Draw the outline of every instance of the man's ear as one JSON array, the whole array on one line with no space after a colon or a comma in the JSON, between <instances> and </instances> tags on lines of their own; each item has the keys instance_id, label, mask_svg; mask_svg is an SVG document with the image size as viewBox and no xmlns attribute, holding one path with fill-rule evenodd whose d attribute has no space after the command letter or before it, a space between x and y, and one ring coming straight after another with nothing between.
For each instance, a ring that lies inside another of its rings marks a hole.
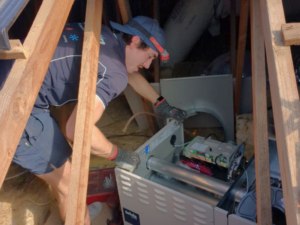
<instances>
[{"instance_id":1,"label":"man's ear","mask_svg":"<svg viewBox=\"0 0 300 225\"><path fill-rule=\"evenodd\" d=\"M130 46L131 48L136 47L138 46L141 40L139 36L133 36L131 40Z\"/></svg>"}]
</instances>

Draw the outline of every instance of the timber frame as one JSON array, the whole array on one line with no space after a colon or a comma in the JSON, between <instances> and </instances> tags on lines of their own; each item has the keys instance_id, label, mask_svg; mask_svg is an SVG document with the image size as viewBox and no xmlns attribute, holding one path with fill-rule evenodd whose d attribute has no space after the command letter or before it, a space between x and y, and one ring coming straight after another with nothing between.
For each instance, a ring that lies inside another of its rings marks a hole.
<instances>
[{"instance_id":1,"label":"timber frame","mask_svg":"<svg viewBox=\"0 0 300 225\"><path fill-rule=\"evenodd\" d=\"M264 63L266 50L267 60L271 89L272 102L275 121L276 136L286 212L287 224L300 224L300 195L300 168L297 164L300 148L300 114L299 99L291 55L290 47L284 45L281 33L281 27L285 22L282 0L243 0L246 12L250 2L251 37L253 79L253 101L255 153L256 174L258 202L257 202L258 224L271 224L270 187L267 181L270 173L269 168L268 142L266 122L267 110L266 112L265 67ZM0 185L2 186L5 177L41 86L74 0L44 0L24 43L23 55L18 56L0 94L0 156ZM69 197L66 224L83 224L85 202L87 186L92 123L96 76L87 77L81 76L80 80L78 108L76 123L72 169ZM84 43L81 73L91 73L97 65L96 61L98 57L103 0L87 0L86 28L84 34ZM131 18L131 14L128 0L118 0L122 19L124 23ZM241 66L238 61L235 71L239 73ZM244 40L238 40L243 48ZM244 55L242 48L239 54Z\"/></svg>"}]
</instances>

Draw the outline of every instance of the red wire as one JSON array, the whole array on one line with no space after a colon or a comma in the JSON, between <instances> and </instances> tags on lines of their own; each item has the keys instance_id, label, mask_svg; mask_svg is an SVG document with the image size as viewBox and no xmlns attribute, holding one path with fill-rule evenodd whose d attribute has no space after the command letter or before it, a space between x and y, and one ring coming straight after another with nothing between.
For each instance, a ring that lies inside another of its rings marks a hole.
<instances>
[{"instance_id":1,"label":"red wire","mask_svg":"<svg viewBox=\"0 0 300 225\"><path fill-rule=\"evenodd\" d=\"M186 160L188 161L183 160L180 160L181 164L182 162L183 164L188 166L193 169L197 170L201 173L208 175L208 176L212 176L212 172L208 167L194 163L192 160Z\"/></svg>"},{"instance_id":2,"label":"red wire","mask_svg":"<svg viewBox=\"0 0 300 225\"><path fill-rule=\"evenodd\" d=\"M197 158L199 160L205 164L206 166L206 161L202 160L196 153L195 155Z\"/></svg>"}]
</instances>

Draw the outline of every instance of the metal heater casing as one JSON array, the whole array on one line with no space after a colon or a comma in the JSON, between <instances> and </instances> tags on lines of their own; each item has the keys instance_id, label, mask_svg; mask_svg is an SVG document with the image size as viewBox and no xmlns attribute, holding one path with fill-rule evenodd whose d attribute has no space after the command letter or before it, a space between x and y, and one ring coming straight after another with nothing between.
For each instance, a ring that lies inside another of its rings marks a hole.
<instances>
[{"instance_id":1,"label":"metal heater casing","mask_svg":"<svg viewBox=\"0 0 300 225\"><path fill-rule=\"evenodd\" d=\"M214 224L214 218L213 207L208 204L153 182L149 178L152 172L146 168L147 161L150 156L154 156L171 162L175 158L180 156L176 154L176 148L170 144L171 136L176 134L176 144L183 143L183 129L182 125L176 125L173 120L149 140L136 151L140 155L141 163L137 169L132 174L119 168L115 168L118 190L123 214L124 224L144 225L163 224L170 224L174 225L185 224L192 224L196 225L207 224Z\"/></svg>"},{"instance_id":2,"label":"metal heater casing","mask_svg":"<svg viewBox=\"0 0 300 225\"><path fill-rule=\"evenodd\" d=\"M153 176L153 172L147 169L147 159L152 156L159 159L178 164L179 154L183 147L174 147L171 143L172 136L176 136L175 146L184 144L183 126L171 121L136 151L140 155L141 162L137 169L132 173L126 171L119 168L115 168L115 172L123 217L125 225L131 224L136 225L153 225L168 224L177 225L181 224L192 225L254 225L255 223L232 213L233 206L237 200L239 191L243 189L246 178L251 185L255 180L255 171L254 158L250 159L246 167L247 173L243 172L229 187L226 193L218 198L215 196L198 188L192 187L182 183L177 187L175 180L167 181L168 177L161 182L157 183L159 176ZM225 131L227 141L233 139L233 108L232 75L221 75L223 76L197 77L170 79L161 80L161 87L162 95L167 98L170 104L188 111L188 116L192 116L200 112L208 113L215 117L222 125ZM277 150L275 141L269 140L271 175L273 177L280 178L280 174ZM184 90L180 91L179 87L184 87ZM214 87L213 92L210 90Z\"/></svg>"},{"instance_id":3,"label":"metal heater casing","mask_svg":"<svg viewBox=\"0 0 300 225\"><path fill-rule=\"evenodd\" d=\"M215 199L209 204L203 201L195 196L191 197L174 189L172 185L175 181L163 179L165 183L171 183L167 187L152 181L151 179L153 172L147 169L147 159L152 156L171 162L177 162L181 148L174 147L170 144L172 135L176 135L176 144L183 143L183 129L182 125L177 125L172 121L150 139L136 151L140 155L141 163L137 169L132 174L119 168L115 168L115 172L120 200L123 216L124 224L142 225L165 224L180 225L178 224L197 225L207 224L210 225L254 225L256 223L231 213L232 207L237 200L237 195L242 188L246 177L245 172L231 185L226 193L218 199ZM280 174L276 142L273 140L269 140L271 173L271 177L280 179ZM255 171L254 158L249 160L246 170L248 177L248 181L251 185L255 179ZM208 198L208 193L198 188L196 192L206 196L202 199Z\"/></svg>"}]
</instances>

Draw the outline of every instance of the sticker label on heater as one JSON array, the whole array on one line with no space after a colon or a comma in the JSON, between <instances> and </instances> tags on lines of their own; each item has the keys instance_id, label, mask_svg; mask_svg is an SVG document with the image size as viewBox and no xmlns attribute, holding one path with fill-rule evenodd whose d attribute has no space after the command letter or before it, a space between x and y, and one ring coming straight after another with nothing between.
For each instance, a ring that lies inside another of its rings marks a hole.
<instances>
[{"instance_id":1,"label":"sticker label on heater","mask_svg":"<svg viewBox=\"0 0 300 225\"><path fill-rule=\"evenodd\" d=\"M190 147L193 149L197 150L201 152L205 151L208 146L200 143L195 142L197 143L195 143Z\"/></svg>"},{"instance_id":2,"label":"sticker label on heater","mask_svg":"<svg viewBox=\"0 0 300 225\"><path fill-rule=\"evenodd\" d=\"M149 151L149 146L148 144L145 148L145 155L148 155Z\"/></svg>"},{"instance_id":3,"label":"sticker label on heater","mask_svg":"<svg viewBox=\"0 0 300 225\"><path fill-rule=\"evenodd\" d=\"M139 214L136 213L132 211L125 208L123 208L124 217L125 221L133 225L140 225L140 223Z\"/></svg>"}]
</instances>

